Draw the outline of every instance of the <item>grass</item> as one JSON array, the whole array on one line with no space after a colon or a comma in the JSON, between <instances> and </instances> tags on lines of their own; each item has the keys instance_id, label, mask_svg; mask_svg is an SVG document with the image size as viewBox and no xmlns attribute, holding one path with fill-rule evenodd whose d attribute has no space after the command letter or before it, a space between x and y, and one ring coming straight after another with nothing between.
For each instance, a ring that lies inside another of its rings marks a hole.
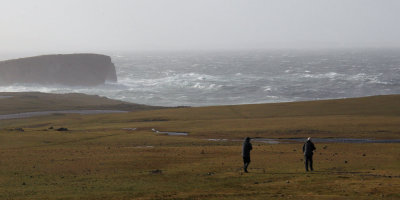
<instances>
[{"instance_id":1,"label":"grass","mask_svg":"<svg viewBox=\"0 0 400 200\"><path fill-rule=\"evenodd\" d=\"M22 92L18 93L14 92L0 92L0 97L10 97L8 98L0 98L0 114L7 114L27 112L44 111L67 110L113 110L134 111L143 110L160 109L161 107L143 105L124 102L94 95L89 95L76 93L64 94L51 94L35 92Z\"/></svg>"},{"instance_id":2,"label":"grass","mask_svg":"<svg viewBox=\"0 0 400 200\"><path fill-rule=\"evenodd\" d=\"M241 143L244 136L274 138L303 137L338 137L396 139L400 139L400 95L307 102L190 108L181 108L141 111L122 114L82 115L73 114L44 116L26 119L0 120L0 199L275 199L279 198L298 199L400 199L400 144L372 144L316 143L317 151L314 157L315 172L305 173L300 143L286 144L270 144L253 142L252 161L248 174L242 173ZM151 131L152 127L162 131L190 132L188 136L174 136L158 135ZM47 128L51 127L67 127L70 131L60 132ZM207 141L211 138L225 138L230 140L223 142ZM126 130L122 128L138 128L134 131ZM24 128L23 132L14 128Z\"/></svg>"}]
</instances>

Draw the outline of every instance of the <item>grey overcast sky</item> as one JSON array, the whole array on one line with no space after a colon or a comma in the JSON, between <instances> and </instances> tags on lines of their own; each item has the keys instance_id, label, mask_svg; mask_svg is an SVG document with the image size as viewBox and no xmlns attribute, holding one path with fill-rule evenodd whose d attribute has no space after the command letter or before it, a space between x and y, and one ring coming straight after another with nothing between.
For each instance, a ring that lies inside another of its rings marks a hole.
<instances>
[{"instance_id":1,"label":"grey overcast sky","mask_svg":"<svg viewBox=\"0 0 400 200\"><path fill-rule=\"evenodd\" d=\"M293 48L329 48L400 47L400 0L0 0L0 52L36 51L55 52L111 51L142 50L217 50Z\"/></svg>"}]
</instances>

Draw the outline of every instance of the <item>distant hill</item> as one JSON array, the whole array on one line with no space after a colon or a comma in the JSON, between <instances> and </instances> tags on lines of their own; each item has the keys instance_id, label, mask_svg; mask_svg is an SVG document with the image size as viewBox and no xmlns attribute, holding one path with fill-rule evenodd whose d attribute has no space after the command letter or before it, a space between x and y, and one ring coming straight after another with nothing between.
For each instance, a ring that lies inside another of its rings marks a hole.
<instances>
[{"instance_id":1,"label":"distant hill","mask_svg":"<svg viewBox=\"0 0 400 200\"><path fill-rule=\"evenodd\" d=\"M354 98L323 100L307 101L293 102L273 103L219 106L197 107L192 107L180 109L170 109L158 111L150 111L150 113L168 118L179 120L210 120L233 119L262 119L283 118L296 117L294 118L311 117L338 116L392 116L396 117L400 116L400 95L382 95L380 96L375 96Z\"/></svg>"},{"instance_id":2,"label":"distant hill","mask_svg":"<svg viewBox=\"0 0 400 200\"><path fill-rule=\"evenodd\" d=\"M164 107L150 106L130 103L106 98L95 95L90 95L74 93L68 94L53 94L34 92L19 92L17 93L0 93L0 114L8 114L25 112L44 111L69 110L118 110L127 111L150 110L163 108Z\"/></svg>"},{"instance_id":3,"label":"distant hill","mask_svg":"<svg viewBox=\"0 0 400 200\"><path fill-rule=\"evenodd\" d=\"M32 57L9 60L4 61L0 61L0 85L9 85L17 83L51 85L55 84L73 86L91 86L103 84L107 81L116 82L117 80L116 72L114 64L111 62L111 58L108 56L97 54L58 54L56 55L47 55Z\"/></svg>"},{"instance_id":4,"label":"distant hill","mask_svg":"<svg viewBox=\"0 0 400 200\"><path fill-rule=\"evenodd\" d=\"M246 137L281 138L332 137L373 138L399 138L400 128L400 95L384 95L382 96L376 96L356 98L324 100L297 102L239 105L181 108L175 108L132 113L117 115L113 116L113 121L127 122L127 120L140 122L152 119L157 122L153 124L148 123L141 125L145 128L154 128L157 130L179 132L186 132L194 136L205 138L230 138L235 137L239 139ZM103 124L107 124L110 119L103 119ZM136 124L137 129L142 127L138 124Z\"/></svg>"},{"instance_id":5,"label":"distant hill","mask_svg":"<svg viewBox=\"0 0 400 200\"><path fill-rule=\"evenodd\" d=\"M78 119L66 116L53 121L53 116L28 120L21 120L20 124L12 120L8 122L2 121L1 126L5 128L25 127L31 124L58 124L79 124L79 127L97 127L100 123L102 128L119 129L126 127L132 127L145 131L150 131L154 128L161 131L184 132L192 136L204 138L233 138L240 139L248 136L252 137L273 138L304 138L309 137L380 138L384 139L393 138L398 139L400 131L400 95L389 95L342 99L281 103L199 107L187 107L167 108L133 104L92 95L76 94L13 93L0 93L0 114L8 114L38 111L69 110L109 110L140 111L103 116L89 115L83 116Z\"/></svg>"}]
</instances>

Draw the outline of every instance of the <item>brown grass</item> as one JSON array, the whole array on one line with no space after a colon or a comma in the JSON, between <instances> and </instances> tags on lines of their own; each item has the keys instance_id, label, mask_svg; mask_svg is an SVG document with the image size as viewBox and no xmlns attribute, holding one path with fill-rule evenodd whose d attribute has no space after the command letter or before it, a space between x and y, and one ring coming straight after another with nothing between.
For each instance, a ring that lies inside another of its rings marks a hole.
<instances>
[{"instance_id":1,"label":"brown grass","mask_svg":"<svg viewBox=\"0 0 400 200\"><path fill-rule=\"evenodd\" d=\"M132 111L143 110L160 109L161 107L143 105L124 102L94 95L90 95L74 93L68 94L51 94L35 92L23 92L19 93L11 92L0 92L0 96L5 96L11 98L0 98L0 114L6 114L27 112L42 111L67 110L115 110Z\"/></svg>"},{"instance_id":2,"label":"brown grass","mask_svg":"<svg viewBox=\"0 0 400 200\"><path fill-rule=\"evenodd\" d=\"M400 144L368 144L316 143L317 151L314 157L316 172L305 173L302 158L301 143L275 145L253 142L252 161L248 174L242 174L241 141L244 136L273 138L302 137L337 137L400 138L399 95L356 99L293 103L169 109L135 112L124 114L114 114L86 116L73 114L45 116L27 119L0 121L0 199L272 199L281 198L304 199L377 199L381 198L396 199L400 198ZM166 131L189 132L189 136L168 136L155 134L150 128ZM48 129L49 126L70 128L69 132L60 132ZM224 142L211 142L207 138L226 138L231 140ZM139 128L133 132L122 128ZM24 132L14 130L14 128L24 128Z\"/></svg>"}]
</instances>

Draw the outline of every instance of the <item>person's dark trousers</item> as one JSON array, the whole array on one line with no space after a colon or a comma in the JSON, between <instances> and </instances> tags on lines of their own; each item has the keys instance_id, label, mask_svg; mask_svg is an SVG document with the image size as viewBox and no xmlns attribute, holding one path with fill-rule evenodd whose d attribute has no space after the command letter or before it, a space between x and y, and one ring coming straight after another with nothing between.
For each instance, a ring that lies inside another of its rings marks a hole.
<instances>
[{"instance_id":1,"label":"person's dark trousers","mask_svg":"<svg viewBox=\"0 0 400 200\"><path fill-rule=\"evenodd\" d=\"M247 169L250 162L250 157L243 157L244 167L244 171L247 173L248 172Z\"/></svg>"},{"instance_id":2,"label":"person's dark trousers","mask_svg":"<svg viewBox=\"0 0 400 200\"><path fill-rule=\"evenodd\" d=\"M307 172L308 170L308 166L309 166L311 171L313 171L313 162L312 155L310 156L305 156L305 168Z\"/></svg>"}]
</instances>

